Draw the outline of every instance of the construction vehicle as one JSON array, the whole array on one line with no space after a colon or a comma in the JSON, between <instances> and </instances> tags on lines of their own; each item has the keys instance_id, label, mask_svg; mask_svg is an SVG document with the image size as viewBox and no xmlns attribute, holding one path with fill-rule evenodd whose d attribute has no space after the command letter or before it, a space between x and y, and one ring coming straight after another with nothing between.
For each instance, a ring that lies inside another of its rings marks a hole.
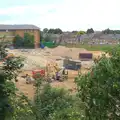
<instances>
[{"instance_id":1,"label":"construction vehicle","mask_svg":"<svg viewBox=\"0 0 120 120\"><path fill-rule=\"evenodd\" d=\"M68 79L68 71L63 67L60 68L57 63L53 62L55 63L51 62L50 61L47 65L46 63L46 68L42 68L34 70L31 70L27 72L27 71L22 72L25 74L21 76L24 77L26 79L27 79L26 75L34 79L41 77L40 76L44 77L47 82L52 82L53 80L64 81Z\"/></svg>"},{"instance_id":2,"label":"construction vehicle","mask_svg":"<svg viewBox=\"0 0 120 120\"><path fill-rule=\"evenodd\" d=\"M37 70L33 70L32 72L32 76L34 79L39 77L39 75L45 77L45 70L44 69L41 69Z\"/></svg>"},{"instance_id":3,"label":"construction vehicle","mask_svg":"<svg viewBox=\"0 0 120 120\"><path fill-rule=\"evenodd\" d=\"M60 68L57 63L53 62L55 63L49 63L46 65L46 69L47 77L48 81L56 80L61 81L67 80L68 78L68 71L63 67Z\"/></svg>"}]
</instances>

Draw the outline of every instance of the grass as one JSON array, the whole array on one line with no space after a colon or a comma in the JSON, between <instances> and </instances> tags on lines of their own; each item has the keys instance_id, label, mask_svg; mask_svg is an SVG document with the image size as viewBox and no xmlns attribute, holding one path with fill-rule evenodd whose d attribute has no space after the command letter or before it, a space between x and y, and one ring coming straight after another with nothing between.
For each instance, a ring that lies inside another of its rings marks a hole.
<instances>
[{"instance_id":1,"label":"grass","mask_svg":"<svg viewBox=\"0 0 120 120\"><path fill-rule=\"evenodd\" d=\"M90 51L108 51L108 50L113 48L117 45L93 45L93 46L86 44L83 45L79 44L74 45L76 44L72 45L73 44L67 44L64 46L71 48L73 47L78 48L84 48Z\"/></svg>"}]
</instances>

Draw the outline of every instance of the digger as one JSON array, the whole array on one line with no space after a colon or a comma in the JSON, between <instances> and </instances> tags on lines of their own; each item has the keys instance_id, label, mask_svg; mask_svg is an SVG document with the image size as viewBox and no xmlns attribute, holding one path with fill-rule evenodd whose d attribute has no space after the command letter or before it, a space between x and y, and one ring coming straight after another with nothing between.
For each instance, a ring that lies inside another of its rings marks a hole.
<instances>
[{"instance_id":1,"label":"digger","mask_svg":"<svg viewBox=\"0 0 120 120\"><path fill-rule=\"evenodd\" d=\"M63 67L62 66L61 70L56 73L56 80L60 81L64 81L68 79L68 71Z\"/></svg>"},{"instance_id":2,"label":"digger","mask_svg":"<svg viewBox=\"0 0 120 120\"><path fill-rule=\"evenodd\" d=\"M52 82L54 80L63 81L68 79L68 72L64 67L60 68L57 63L49 63L46 65L46 69L47 77L48 81Z\"/></svg>"},{"instance_id":3,"label":"digger","mask_svg":"<svg viewBox=\"0 0 120 120\"><path fill-rule=\"evenodd\" d=\"M26 81L27 84L31 83L30 77L32 80L32 78L35 79L41 76L44 77L47 82L51 82L56 80L59 81L63 81L68 79L68 72L64 67L60 68L57 63L51 63L51 62L47 64L45 69L32 70L32 72L30 73L25 75Z\"/></svg>"}]
</instances>

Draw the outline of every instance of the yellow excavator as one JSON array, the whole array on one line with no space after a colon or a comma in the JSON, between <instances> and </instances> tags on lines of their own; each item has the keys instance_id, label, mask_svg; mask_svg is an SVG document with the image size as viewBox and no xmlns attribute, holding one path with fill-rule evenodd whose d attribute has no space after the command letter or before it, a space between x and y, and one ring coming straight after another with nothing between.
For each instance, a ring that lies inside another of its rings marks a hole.
<instances>
[{"instance_id":1,"label":"yellow excavator","mask_svg":"<svg viewBox=\"0 0 120 120\"><path fill-rule=\"evenodd\" d=\"M52 81L53 80L63 81L68 79L68 71L63 67L60 68L57 63L53 62L55 63L50 62L52 63L48 63L46 66L46 74L48 75L46 75L48 79L48 80Z\"/></svg>"}]
</instances>

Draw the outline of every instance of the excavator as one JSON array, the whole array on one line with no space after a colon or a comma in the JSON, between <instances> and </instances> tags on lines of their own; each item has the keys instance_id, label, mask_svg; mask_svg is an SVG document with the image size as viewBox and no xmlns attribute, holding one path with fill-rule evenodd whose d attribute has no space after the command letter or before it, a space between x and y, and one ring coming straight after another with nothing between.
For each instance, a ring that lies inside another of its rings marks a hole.
<instances>
[{"instance_id":1,"label":"excavator","mask_svg":"<svg viewBox=\"0 0 120 120\"><path fill-rule=\"evenodd\" d=\"M44 77L47 82L51 82L55 80L60 81L60 82L64 81L68 79L68 71L63 67L60 68L57 63L53 62L50 62L46 64L46 68L39 69L37 70L31 70L33 71L28 74L30 75L26 74L25 77L26 79L28 75L29 78L30 76L34 79L41 77L40 76Z\"/></svg>"},{"instance_id":2,"label":"excavator","mask_svg":"<svg viewBox=\"0 0 120 120\"><path fill-rule=\"evenodd\" d=\"M48 63L46 66L46 72L48 81L56 80L61 81L67 80L68 78L68 71L63 67L60 68L57 63Z\"/></svg>"}]
</instances>

